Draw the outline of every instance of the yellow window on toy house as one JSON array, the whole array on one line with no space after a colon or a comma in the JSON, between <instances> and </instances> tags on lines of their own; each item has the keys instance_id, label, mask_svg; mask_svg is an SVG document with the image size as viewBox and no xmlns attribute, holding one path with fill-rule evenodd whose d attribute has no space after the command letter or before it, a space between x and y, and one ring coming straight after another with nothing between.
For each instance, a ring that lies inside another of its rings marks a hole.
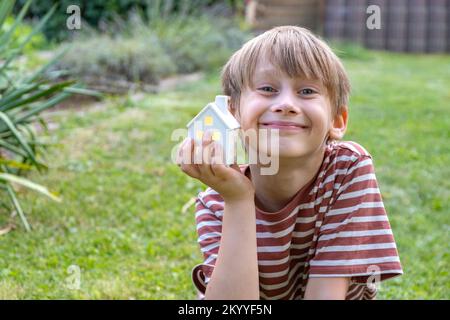
<instances>
[{"instance_id":1,"label":"yellow window on toy house","mask_svg":"<svg viewBox=\"0 0 450 320\"><path fill-rule=\"evenodd\" d=\"M201 140L203 137L203 131L199 130L196 132L196 135L197 139Z\"/></svg>"},{"instance_id":2,"label":"yellow window on toy house","mask_svg":"<svg viewBox=\"0 0 450 320\"><path fill-rule=\"evenodd\" d=\"M219 131L214 131L212 135L212 140L215 141L219 141L221 136Z\"/></svg>"},{"instance_id":3,"label":"yellow window on toy house","mask_svg":"<svg viewBox=\"0 0 450 320\"><path fill-rule=\"evenodd\" d=\"M207 126L212 126L213 124L213 117L211 116L205 116L204 120L204 124Z\"/></svg>"}]
</instances>

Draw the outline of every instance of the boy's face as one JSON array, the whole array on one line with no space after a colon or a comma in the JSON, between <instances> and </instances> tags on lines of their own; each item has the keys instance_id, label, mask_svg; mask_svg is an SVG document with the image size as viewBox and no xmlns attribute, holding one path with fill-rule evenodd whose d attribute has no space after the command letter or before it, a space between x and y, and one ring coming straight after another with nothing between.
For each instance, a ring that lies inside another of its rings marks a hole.
<instances>
[{"instance_id":1,"label":"boy's face","mask_svg":"<svg viewBox=\"0 0 450 320\"><path fill-rule=\"evenodd\" d=\"M257 64L253 78L253 88L245 88L241 94L239 112L234 114L240 123L242 130L254 130L258 132L262 129L267 129L269 133L273 129L279 129L279 154L280 158L304 157L312 154L320 150L324 146L328 136L334 139L341 139L346 129L347 119L347 107L342 108L343 112L336 114L332 109L326 88L318 81L299 78L292 78L281 72L267 60L261 59ZM270 144L260 134L259 143L259 149L251 145L253 149L270 155Z\"/></svg>"}]
</instances>

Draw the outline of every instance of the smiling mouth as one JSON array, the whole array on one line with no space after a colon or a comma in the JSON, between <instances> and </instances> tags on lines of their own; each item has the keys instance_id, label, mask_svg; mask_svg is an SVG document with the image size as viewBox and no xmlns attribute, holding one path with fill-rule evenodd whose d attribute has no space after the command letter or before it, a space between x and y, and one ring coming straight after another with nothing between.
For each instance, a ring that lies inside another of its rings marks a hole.
<instances>
[{"instance_id":1,"label":"smiling mouth","mask_svg":"<svg viewBox=\"0 0 450 320\"><path fill-rule=\"evenodd\" d=\"M309 127L298 123L293 122L277 121L271 121L269 122L263 122L259 123L259 125L264 127L276 129L285 130L302 130L309 129Z\"/></svg>"}]
</instances>

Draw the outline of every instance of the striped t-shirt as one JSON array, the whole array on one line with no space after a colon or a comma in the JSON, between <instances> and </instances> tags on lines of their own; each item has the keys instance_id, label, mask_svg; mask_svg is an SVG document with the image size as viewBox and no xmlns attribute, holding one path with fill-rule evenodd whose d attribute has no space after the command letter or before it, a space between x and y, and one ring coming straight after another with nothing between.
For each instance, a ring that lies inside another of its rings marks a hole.
<instances>
[{"instance_id":1,"label":"striped t-shirt","mask_svg":"<svg viewBox=\"0 0 450 320\"><path fill-rule=\"evenodd\" d=\"M346 299L374 299L376 294L376 281L390 278L403 273L391 228L385 210L375 175L371 156L364 148L354 142L333 142L326 147L322 164L316 176L295 195L283 209L273 213L265 212L256 207L257 254L258 258L260 299L303 299L308 279L314 277L351 277ZM203 263L193 267L192 278L201 298L211 277L220 245L224 201L218 193L210 188L199 194L196 203L196 220L199 244L204 257ZM241 170L248 175L250 167L242 165Z\"/></svg>"}]
</instances>

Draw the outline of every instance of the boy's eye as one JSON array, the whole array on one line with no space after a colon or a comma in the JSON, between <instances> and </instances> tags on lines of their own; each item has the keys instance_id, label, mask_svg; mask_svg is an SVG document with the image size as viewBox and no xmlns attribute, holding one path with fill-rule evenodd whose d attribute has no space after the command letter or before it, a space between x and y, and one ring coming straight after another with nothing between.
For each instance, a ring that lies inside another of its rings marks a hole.
<instances>
[{"instance_id":1,"label":"boy's eye","mask_svg":"<svg viewBox=\"0 0 450 320\"><path fill-rule=\"evenodd\" d=\"M265 92L273 92L277 91L273 88L269 86L265 86L258 89Z\"/></svg>"},{"instance_id":2,"label":"boy's eye","mask_svg":"<svg viewBox=\"0 0 450 320\"><path fill-rule=\"evenodd\" d=\"M313 89L308 88L304 88L306 89L303 89L300 91L302 95L303 94L308 95L316 93Z\"/></svg>"}]
</instances>

